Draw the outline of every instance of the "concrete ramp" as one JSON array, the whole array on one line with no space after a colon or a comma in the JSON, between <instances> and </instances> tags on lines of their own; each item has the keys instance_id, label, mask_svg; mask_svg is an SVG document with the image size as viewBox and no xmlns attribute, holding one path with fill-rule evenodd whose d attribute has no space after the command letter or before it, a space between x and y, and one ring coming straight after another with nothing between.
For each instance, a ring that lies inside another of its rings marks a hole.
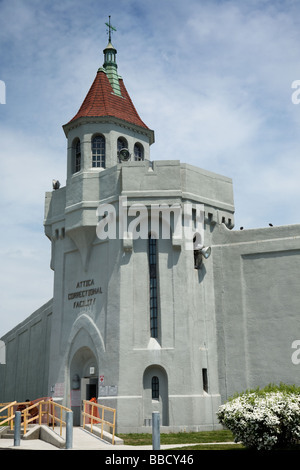
<instances>
[{"instance_id":1,"label":"concrete ramp","mask_svg":"<svg viewBox=\"0 0 300 470\"><path fill-rule=\"evenodd\" d=\"M62 436L60 436L60 431L58 427L53 429L45 425L35 425L23 436L20 442L20 446L16 447L14 445L13 432L5 438L0 439L0 449L13 449L52 450L65 450L66 434L66 428L62 428ZM73 427L73 441L72 450L118 450L121 448L127 448L127 446L118 445L114 445L89 432L81 427Z\"/></svg>"},{"instance_id":2,"label":"concrete ramp","mask_svg":"<svg viewBox=\"0 0 300 470\"><path fill-rule=\"evenodd\" d=\"M73 449L106 449L110 448L113 450L115 446L95 435L86 430L81 427L73 427Z\"/></svg>"},{"instance_id":3,"label":"concrete ramp","mask_svg":"<svg viewBox=\"0 0 300 470\"><path fill-rule=\"evenodd\" d=\"M39 439L47 443L60 449L64 449L66 442L66 428L62 428L62 436L60 436L60 430L57 426L53 429L45 425L34 425L22 438L27 441L32 440L30 441ZM95 435L87 431L80 427L73 427L73 449L100 449L112 445L108 442L106 442Z\"/></svg>"}]
</instances>

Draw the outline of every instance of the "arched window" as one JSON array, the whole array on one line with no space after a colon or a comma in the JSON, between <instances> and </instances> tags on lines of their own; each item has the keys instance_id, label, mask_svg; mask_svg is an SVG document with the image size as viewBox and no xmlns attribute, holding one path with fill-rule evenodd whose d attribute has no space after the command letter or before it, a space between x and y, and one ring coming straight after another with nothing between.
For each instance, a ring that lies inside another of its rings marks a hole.
<instances>
[{"instance_id":1,"label":"arched window","mask_svg":"<svg viewBox=\"0 0 300 470\"><path fill-rule=\"evenodd\" d=\"M100 135L96 135L92 140L92 167L97 168L105 168L105 138Z\"/></svg>"},{"instance_id":2,"label":"arched window","mask_svg":"<svg viewBox=\"0 0 300 470\"><path fill-rule=\"evenodd\" d=\"M150 288L150 331L151 337L156 338L158 337L158 298L157 287L158 289L157 282L157 239L150 234L148 242L149 266Z\"/></svg>"},{"instance_id":3,"label":"arched window","mask_svg":"<svg viewBox=\"0 0 300 470\"><path fill-rule=\"evenodd\" d=\"M128 144L126 139L123 137L119 137L117 141L117 147L118 153L121 149L125 148L128 148Z\"/></svg>"},{"instance_id":4,"label":"arched window","mask_svg":"<svg viewBox=\"0 0 300 470\"><path fill-rule=\"evenodd\" d=\"M119 137L117 141L117 148L119 160L120 162L123 161L129 161L130 159L130 155L128 149L128 144L127 140L123 137Z\"/></svg>"},{"instance_id":5,"label":"arched window","mask_svg":"<svg viewBox=\"0 0 300 470\"><path fill-rule=\"evenodd\" d=\"M135 161L140 161L144 160L144 150L142 145L138 143L137 142L134 146L134 157Z\"/></svg>"},{"instance_id":6,"label":"arched window","mask_svg":"<svg viewBox=\"0 0 300 470\"><path fill-rule=\"evenodd\" d=\"M79 139L76 139L73 144L73 173L80 171L81 167L81 144Z\"/></svg>"},{"instance_id":7,"label":"arched window","mask_svg":"<svg viewBox=\"0 0 300 470\"><path fill-rule=\"evenodd\" d=\"M157 400L159 399L159 380L157 376L153 376L151 381L152 395L152 399Z\"/></svg>"}]
</instances>

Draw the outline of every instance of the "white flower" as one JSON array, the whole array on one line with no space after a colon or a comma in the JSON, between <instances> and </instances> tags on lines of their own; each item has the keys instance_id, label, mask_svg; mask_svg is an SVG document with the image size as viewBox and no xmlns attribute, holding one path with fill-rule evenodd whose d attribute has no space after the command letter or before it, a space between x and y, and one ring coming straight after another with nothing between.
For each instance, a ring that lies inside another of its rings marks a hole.
<instances>
[{"instance_id":1,"label":"white flower","mask_svg":"<svg viewBox=\"0 0 300 470\"><path fill-rule=\"evenodd\" d=\"M249 447L255 447L258 449L270 449L279 442L289 439L291 441L296 441L300 435L300 396L296 394L279 392L271 392L264 395L253 393L247 393L236 398L219 407L217 414L219 421L234 433L235 439L240 441Z\"/></svg>"}]
</instances>

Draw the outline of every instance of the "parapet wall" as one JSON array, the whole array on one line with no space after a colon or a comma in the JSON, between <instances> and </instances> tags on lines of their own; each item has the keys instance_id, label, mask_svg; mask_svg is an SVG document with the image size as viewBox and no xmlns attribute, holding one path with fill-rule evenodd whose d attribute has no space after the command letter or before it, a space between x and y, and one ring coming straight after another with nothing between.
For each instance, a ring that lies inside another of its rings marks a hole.
<instances>
[{"instance_id":1,"label":"parapet wall","mask_svg":"<svg viewBox=\"0 0 300 470\"><path fill-rule=\"evenodd\" d=\"M292 346L300 337L299 309L300 301L299 279L300 275L300 225L273 227L239 231L230 231L223 225L215 227L212 247L216 316L220 390L223 401L235 393L251 388L262 387L270 383L283 382L300 386L300 366L292 360L294 351Z\"/></svg>"}]
</instances>

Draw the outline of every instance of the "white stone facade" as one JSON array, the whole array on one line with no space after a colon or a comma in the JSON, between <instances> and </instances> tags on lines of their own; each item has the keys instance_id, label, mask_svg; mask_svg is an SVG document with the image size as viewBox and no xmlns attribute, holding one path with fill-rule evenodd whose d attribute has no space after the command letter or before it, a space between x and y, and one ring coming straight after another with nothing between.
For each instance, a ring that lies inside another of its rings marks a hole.
<instances>
[{"instance_id":1,"label":"white stone facade","mask_svg":"<svg viewBox=\"0 0 300 470\"><path fill-rule=\"evenodd\" d=\"M150 161L150 147L154 140L154 132L116 117L81 117L63 126L67 139L67 180L65 186L45 194L45 233L51 242L51 267L55 272L53 299L3 337L6 364L0 364L0 401L25 400L51 395L56 400L73 409L75 423L80 424L80 406L83 399L97 396L98 402L117 408L117 432L140 432L150 430L152 411L160 411L162 430L171 431L214 429L218 427L216 412L219 405L236 392L280 381L300 385L300 361L292 360L293 347L300 339L298 278L300 273L300 225L240 231L232 230L235 222L232 179L176 161ZM188 240L184 215L187 204L191 209L190 227L197 227L196 212L199 207L204 215L199 246L211 247L211 256L195 267L195 252L185 244ZM156 206L181 209L180 232L176 230L174 216L170 218L171 227L168 238L152 229L151 208ZM98 134L105 139L105 167L93 167L92 140ZM125 139L130 158L122 162L118 153L118 138ZM150 233L158 240L151 245L155 252L155 262L150 261L148 237ZM137 162L133 155L136 143L143 149L143 159ZM146 228L146 236L136 238L130 235L142 227ZM80 166L75 163L76 156L75 143L80 140ZM107 239L100 239L98 230L100 223L108 232Z\"/></svg>"}]
</instances>

